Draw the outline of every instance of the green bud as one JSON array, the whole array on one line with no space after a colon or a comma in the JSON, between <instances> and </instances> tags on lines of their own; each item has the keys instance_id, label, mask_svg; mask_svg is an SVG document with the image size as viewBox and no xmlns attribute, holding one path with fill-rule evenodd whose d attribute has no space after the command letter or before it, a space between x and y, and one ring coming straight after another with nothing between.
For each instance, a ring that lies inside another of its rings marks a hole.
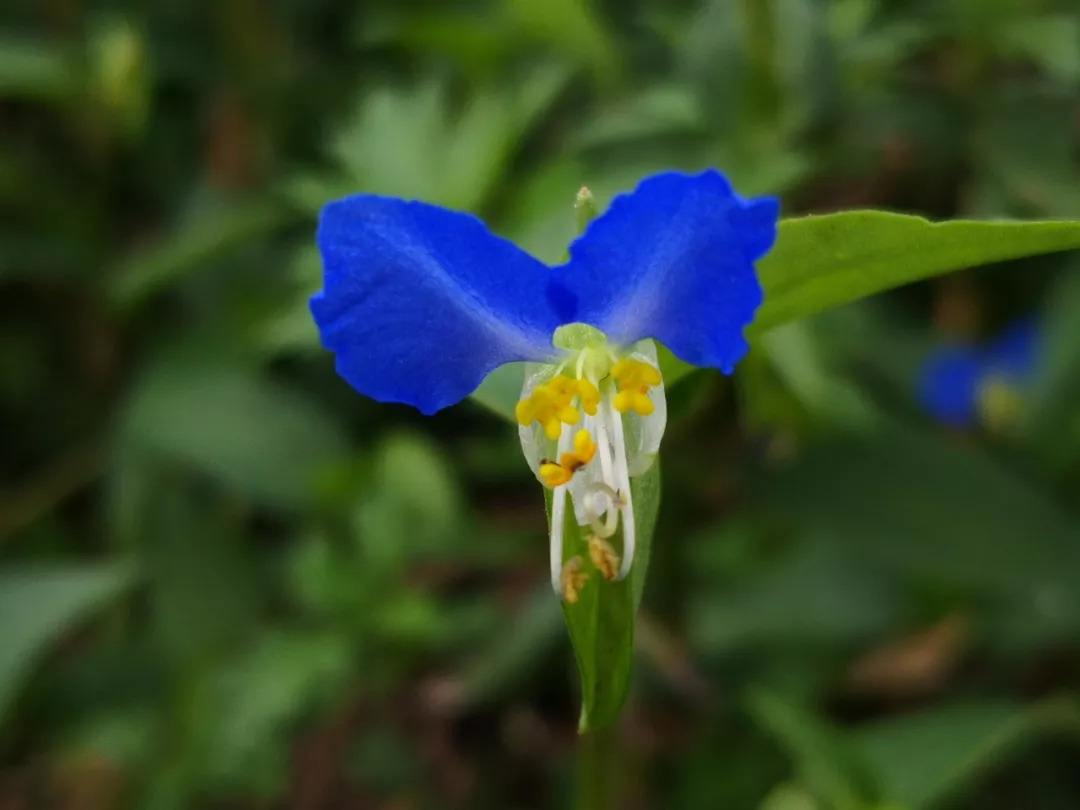
<instances>
[{"instance_id":1,"label":"green bud","mask_svg":"<svg viewBox=\"0 0 1080 810\"><path fill-rule=\"evenodd\" d=\"M599 214L595 199L590 189L586 186L582 186L576 196L574 206L578 231L579 234L583 233L586 229L591 221Z\"/></svg>"}]
</instances>

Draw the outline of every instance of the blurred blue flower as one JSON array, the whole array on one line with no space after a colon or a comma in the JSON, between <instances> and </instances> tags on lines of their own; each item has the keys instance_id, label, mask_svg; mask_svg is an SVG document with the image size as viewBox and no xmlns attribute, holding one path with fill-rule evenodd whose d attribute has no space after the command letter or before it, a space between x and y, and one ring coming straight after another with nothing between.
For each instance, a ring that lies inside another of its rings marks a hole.
<instances>
[{"instance_id":1,"label":"blurred blue flower","mask_svg":"<svg viewBox=\"0 0 1080 810\"><path fill-rule=\"evenodd\" d=\"M530 361L517 413L523 450L538 479L554 490L552 513L552 579L557 588L572 602L584 575L582 561L563 563L561 542L566 493L571 494L578 524L589 525L597 545L589 549L594 566L607 578L626 576L633 554L633 521L629 477L643 473L656 453L667 417L654 338L686 362L730 373L749 348L742 333L763 299L754 264L775 242L778 205L773 198L743 199L720 172L709 170L697 175L662 173L643 180L633 192L618 196L571 246L569 262L551 268L490 231L478 218L420 202L362 194L328 204L322 211L317 238L324 264L324 287L310 302L323 344L336 355L336 369L357 391L380 401L408 403L429 415L468 396L497 366L516 361ZM621 561L607 543L622 516L623 550Z\"/></svg>"},{"instance_id":2,"label":"blurred blue flower","mask_svg":"<svg viewBox=\"0 0 1080 810\"><path fill-rule=\"evenodd\" d=\"M1021 405L1023 391L1036 369L1039 356L1039 331L1034 319L1024 319L1013 323L983 348L948 346L933 354L923 367L919 385L919 398L926 411L937 420L952 427L963 428L982 423L993 429L1002 429L1015 420Z\"/></svg>"},{"instance_id":3,"label":"blurred blue flower","mask_svg":"<svg viewBox=\"0 0 1080 810\"><path fill-rule=\"evenodd\" d=\"M972 348L954 346L941 349L927 361L923 369L919 388L920 400L924 408L938 421L954 427L965 427L975 423L977 415L976 403L979 379L982 371L982 362L978 352Z\"/></svg>"}]
</instances>

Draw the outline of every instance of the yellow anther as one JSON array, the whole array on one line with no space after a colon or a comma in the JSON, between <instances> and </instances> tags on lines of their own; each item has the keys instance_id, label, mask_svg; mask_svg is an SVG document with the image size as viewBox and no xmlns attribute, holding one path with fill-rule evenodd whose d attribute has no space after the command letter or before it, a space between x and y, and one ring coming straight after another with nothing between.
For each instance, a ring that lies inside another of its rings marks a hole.
<instances>
[{"instance_id":1,"label":"yellow anther","mask_svg":"<svg viewBox=\"0 0 1080 810\"><path fill-rule=\"evenodd\" d=\"M600 400L600 392L596 385L586 379L581 379L576 382L582 407L589 416L597 414L598 405Z\"/></svg>"},{"instance_id":2,"label":"yellow anther","mask_svg":"<svg viewBox=\"0 0 1080 810\"><path fill-rule=\"evenodd\" d=\"M585 465L594 457L596 450L596 445L591 436L588 430L582 429L577 432L574 439L574 453L581 465Z\"/></svg>"},{"instance_id":3,"label":"yellow anther","mask_svg":"<svg viewBox=\"0 0 1080 810\"><path fill-rule=\"evenodd\" d=\"M520 400L515 407L515 416L519 424L526 427L536 421L541 425L549 439L557 440L561 432L562 424L576 425L581 419L580 411L573 404L574 398L580 396L582 406L589 415L595 415L599 398L599 393L595 385L583 380L577 380L560 374L535 387L528 398Z\"/></svg>"},{"instance_id":4,"label":"yellow anther","mask_svg":"<svg viewBox=\"0 0 1080 810\"><path fill-rule=\"evenodd\" d=\"M644 417L654 413L655 407L648 394L650 388L660 384L662 380L659 370L651 364L632 359L625 358L616 362L612 368L612 375L615 379L618 391L614 399L614 407L621 413L634 412Z\"/></svg>"},{"instance_id":5,"label":"yellow anther","mask_svg":"<svg viewBox=\"0 0 1080 810\"><path fill-rule=\"evenodd\" d=\"M527 426L533 422L535 418L535 408L531 398L520 400L515 407L515 417L520 426Z\"/></svg>"},{"instance_id":6,"label":"yellow anther","mask_svg":"<svg viewBox=\"0 0 1080 810\"><path fill-rule=\"evenodd\" d=\"M620 390L631 388L650 387L658 385L663 381L659 371L655 366L645 362L628 358L622 358L613 365L611 372Z\"/></svg>"},{"instance_id":7,"label":"yellow anther","mask_svg":"<svg viewBox=\"0 0 1080 810\"><path fill-rule=\"evenodd\" d=\"M562 569L560 580L561 589L564 600L569 604L573 605L579 601L580 595L588 580L589 574L584 570L584 564L581 556L575 556L566 561Z\"/></svg>"},{"instance_id":8,"label":"yellow anther","mask_svg":"<svg viewBox=\"0 0 1080 810\"><path fill-rule=\"evenodd\" d=\"M576 471L591 461L596 451L596 445L588 431L582 428L575 436L573 450L561 454L557 463L549 460L542 461L539 468L540 477L546 485L553 488L568 483Z\"/></svg>"},{"instance_id":9,"label":"yellow anther","mask_svg":"<svg viewBox=\"0 0 1080 810\"><path fill-rule=\"evenodd\" d=\"M539 473L544 483L549 487L554 488L568 483L572 479L573 471L565 467L560 464L549 461L541 464L539 468Z\"/></svg>"},{"instance_id":10,"label":"yellow anther","mask_svg":"<svg viewBox=\"0 0 1080 810\"><path fill-rule=\"evenodd\" d=\"M575 408L569 405L558 409L557 416L560 421L569 424L576 424L580 419L580 412Z\"/></svg>"},{"instance_id":11,"label":"yellow anther","mask_svg":"<svg viewBox=\"0 0 1080 810\"><path fill-rule=\"evenodd\" d=\"M620 567L620 558L612 545L605 540L595 535L590 535L588 539L588 550L590 558L593 564L605 579L610 582L616 580Z\"/></svg>"},{"instance_id":12,"label":"yellow anther","mask_svg":"<svg viewBox=\"0 0 1080 810\"><path fill-rule=\"evenodd\" d=\"M575 395L577 389L576 380L559 373L546 383L546 386L554 396L561 399L565 398L567 401Z\"/></svg>"},{"instance_id":13,"label":"yellow anther","mask_svg":"<svg viewBox=\"0 0 1080 810\"><path fill-rule=\"evenodd\" d=\"M614 398L614 408L621 413L626 413L632 411L642 416L647 416L654 412L655 406L647 394L648 388L643 386L636 390L621 390Z\"/></svg>"},{"instance_id":14,"label":"yellow anther","mask_svg":"<svg viewBox=\"0 0 1080 810\"><path fill-rule=\"evenodd\" d=\"M559 438L562 424L557 417L553 417L546 420L543 424L546 436L553 441Z\"/></svg>"}]
</instances>

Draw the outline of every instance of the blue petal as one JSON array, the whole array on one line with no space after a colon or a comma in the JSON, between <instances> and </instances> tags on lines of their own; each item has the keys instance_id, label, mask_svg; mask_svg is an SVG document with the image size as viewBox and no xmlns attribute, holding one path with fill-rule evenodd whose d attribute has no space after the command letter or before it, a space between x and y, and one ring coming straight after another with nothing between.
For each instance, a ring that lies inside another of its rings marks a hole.
<instances>
[{"instance_id":1,"label":"blue petal","mask_svg":"<svg viewBox=\"0 0 1080 810\"><path fill-rule=\"evenodd\" d=\"M919 384L919 397L922 405L931 416L942 423L955 427L968 427L975 423L977 416L977 395L984 368L981 356L973 349L962 347L951 347L940 350L931 357L923 367Z\"/></svg>"},{"instance_id":2,"label":"blue petal","mask_svg":"<svg viewBox=\"0 0 1080 810\"><path fill-rule=\"evenodd\" d=\"M646 337L657 339L690 364L719 368L729 374L749 348L743 335L763 297L753 263L774 244L779 207L775 198L744 199L735 194L725 177L713 169L697 175L662 173L642 181L634 192L617 197L604 215L593 221L586 233L571 246L569 263L555 270L548 298L563 320L584 322L596 326L616 342L625 345Z\"/></svg>"},{"instance_id":3,"label":"blue petal","mask_svg":"<svg viewBox=\"0 0 1080 810\"><path fill-rule=\"evenodd\" d=\"M1023 383L1035 372L1040 353L1040 336L1038 327L1034 319L1023 319L1013 323L994 340L987 348L985 362L987 374L998 376L1012 383Z\"/></svg>"},{"instance_id":4,"label":"blue petal","mask_svg":"<svg viewBox=\"0 0 1080 810\"><path fill-rule=\"evenodd\" d=\"M325 346L336 354L337 371L359 392L381 401L408 403L429 414L465 398L496 367L510 361L547 359L553 352L550 341L557 322L546 295L550 272L547 267L507 241L493 235L479 219L431 205L360 194L327 205L322 211L317 238L324 264L324 288L311 299L311 308Z\"/></svg>"}]
</instances>

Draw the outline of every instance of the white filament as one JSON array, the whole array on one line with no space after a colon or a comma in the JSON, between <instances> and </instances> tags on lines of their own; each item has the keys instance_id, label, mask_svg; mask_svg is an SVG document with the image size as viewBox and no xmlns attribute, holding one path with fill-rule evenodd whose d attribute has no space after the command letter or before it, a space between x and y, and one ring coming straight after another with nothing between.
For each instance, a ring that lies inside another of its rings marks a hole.
<instances>
[{"instance_id":1,"label":"white filament","mask_svg":"<svg viewBox=\"0 0 1080 810\"><path fill-rule=\"evenodd\" d=\"M621 496L617 505L622 515L623 523L623 551L618 579L625 579L632 565L635 549L635 523L626 454L626 447L621 414L616 411L612 404L613 397L607 397L603 403L606 419L612 427L612 445L614 460L614 475L617 485L615 489Z\"/></svg>"},{"instance_id":2,"label":"white filament","mask_svg":"<svg viewBox=\"0 0 1080 810\"><path fill-rule=\"evenodd\" d=\"M561 579L563 563L563 539L567 488L565 484L553 488L549 547L551 584L556 594L561 594L562 590ZM570 426L563 423L557 447L557 455L570 451L572 443Z\"/></svg>"}]
</instances>

